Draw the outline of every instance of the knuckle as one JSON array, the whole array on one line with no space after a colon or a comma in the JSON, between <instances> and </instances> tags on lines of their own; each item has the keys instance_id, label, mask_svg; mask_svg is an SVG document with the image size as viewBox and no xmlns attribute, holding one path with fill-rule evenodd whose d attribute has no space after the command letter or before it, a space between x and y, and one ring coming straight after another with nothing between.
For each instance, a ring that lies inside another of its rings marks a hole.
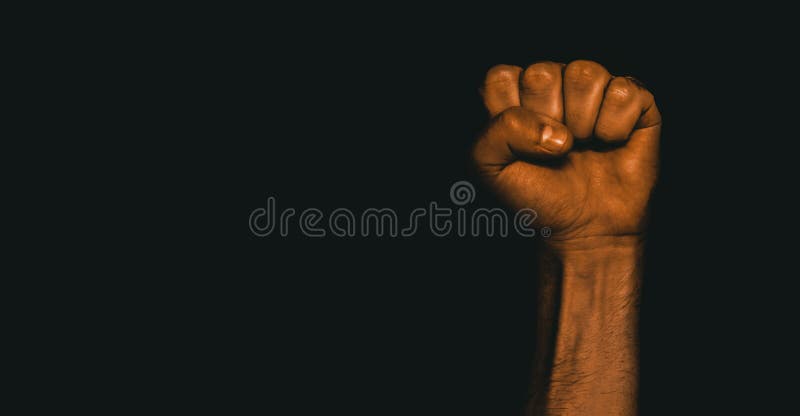
<instances>
[{"instance_id":1,"label":"knuckle","mask_svg":"<svg viewBox=\"0 0 800 416\"><path fill-rule=\"evenodd\" d=\"M595 62L586 60L578 60L570 63L565 70L565 78L577 84L587 84L595 82L597 80L608 76L608 71L601 65Z\"/></svg>"},{"instance_id":2,"label":"knuckle","mask_svg":"<svg viewBox=\"0 0 800 416\"><path fill-rule=\"evenodd\" d=\"M622 86L616 86L608 89L608 95L613 99L618 100L625 101L630 98L631 92L628 87Z\"/></svg>"},{"instance_id":3,"label":"knuckle","mask_svg":"<svg viewBox=\"0 0 800 416\"><path fill-rule=\"evenodd\" d=\"M633 101L637 93L637 89L628 81L623 78L615 78L609 85L606 92L605 100L613 104L624 104Z\"/></svg>"},{"instance_id":4,"label":"knuckle","mask_svg":"<svg viewBox=\"0 0 800 416\"><path fill-rule=\"evenodd\" d=\"M519 74L521 68L515 66L500 64L502 65L497 65L489 69L486 75L486 83L503 82L517 82Z\"/></svg>"},{"instance_id":5,"label":"knuckle","mask_svg":"<svg viewBox=\"0 0 800 416\"><path fill-rule=\"evenodd\" d=\"M561 71L560 67L553 63L547 62L541 62L529 66L525 71L523 77L524 77L525 85L533 88L542 87L549 87L555 84L559 80Z\"/></svg>"}]
</instances>

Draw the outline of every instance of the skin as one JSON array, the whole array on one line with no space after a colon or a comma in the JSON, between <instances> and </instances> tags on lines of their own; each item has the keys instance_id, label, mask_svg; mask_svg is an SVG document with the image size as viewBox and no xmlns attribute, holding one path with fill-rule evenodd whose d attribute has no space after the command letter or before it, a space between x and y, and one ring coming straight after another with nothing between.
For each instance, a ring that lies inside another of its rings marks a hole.
<instances>
[{"instance_id":1,"label":"skin","mask_svg":"<svg viewBox=\"0 0 800 416\"><path fill-rule=\"evenodd\" d=\"M661 117L651 93L630 77L614 77L599 63L580 60L569 63L539 62L524 68L506 65L494 66L487 74L483 90L484 103L492 118L473 148L473 161L490 187L514 209L530 208L538 212L538 221L554 230L552 236L544 241L538 262L542 283L538 304L540 321L531 400L526 410L528 415L633 415L637 413L638 374L637 309L642 271L641 265L649 201L657 176Z\"/></svg>"}]
</instances>

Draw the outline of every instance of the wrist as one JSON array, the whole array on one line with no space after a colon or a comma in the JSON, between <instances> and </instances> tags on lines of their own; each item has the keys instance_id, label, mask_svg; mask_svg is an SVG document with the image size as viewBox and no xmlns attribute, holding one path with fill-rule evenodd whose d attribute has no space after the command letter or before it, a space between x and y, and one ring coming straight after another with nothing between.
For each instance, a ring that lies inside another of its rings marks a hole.
<instances>
[{"instance_id":1,"label":"wrist","mask_svg":"<svg viewBox=\"0 0 800 416\"><path fill-rule=\"evenodd\" d=\"M565 410L567 414L576 409L584 409L577 414L634 414L638 372L637 346L638 306L644 239L640 236L621 236L617 237L589 237L580 239L547 241L544 245L542 269L544 275L557 279L561 284L555 323L552 361L546 397L539 405Z\"/></svg>"},{"instance_id":2,"label":"wrist","mask_svg":"<svg viewBox=\"0 0 800 416\"><path fill-rule=\"evenodd\" d=\"M582 309L601 319L607 319L608 311L624 312L638 304L639 293L644 246L644 237L640 235L589 237L567 240L556 240L546 241L543 248L544 260L550 267L550 272L560 276L562 288L562 300L569 298L578 298L582 300L576 304L569 303L563 306L567 310L575 308ZM606 305L611 305L612 309L606 309Z\"/></svg>"}]
</instances>

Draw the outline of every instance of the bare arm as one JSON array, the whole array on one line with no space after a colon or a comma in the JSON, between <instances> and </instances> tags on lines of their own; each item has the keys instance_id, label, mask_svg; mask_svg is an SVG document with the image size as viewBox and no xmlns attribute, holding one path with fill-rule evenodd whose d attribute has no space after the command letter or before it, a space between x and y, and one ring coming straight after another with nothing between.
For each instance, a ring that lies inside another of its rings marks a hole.
<instances>
[{"instance_id":1,"label":"bare arm","mask_svg":"<svg viewBox=\"0 0 800 416\"><path fill-rule=\"evenodd\" d=\"M547 239L540 262L542 283L539 305L538 355L535 360L533 395L527 409L528 415L576 415L629 416L637 413L638 376L637 337L639 287L642 276L642 252L650 199L658 174L661 116L652 93L630 76L613 76L597 62L579 60L566 64L542 61L523 68L509 65L498 65L488 71L483 90L484 103L491 118L473 149L474 162L488 184L511 208L536 210L540 223L553 229L552 238Z\"/></svg>"},{"instance_id":2,"label":"bare arm","mask_svg":"<svg viewBox=\"0 0 800 416\"><path fill-rule=\"evenodd\" d=\"M639 290L642 272L642 240L637 236L623 237L597 237L547 244L541 259L542 291L540 299L539 346L535 362L532 398L527 411L528 415L635 415L638 387L637 326Z\"/></svg>"}]
</instances>

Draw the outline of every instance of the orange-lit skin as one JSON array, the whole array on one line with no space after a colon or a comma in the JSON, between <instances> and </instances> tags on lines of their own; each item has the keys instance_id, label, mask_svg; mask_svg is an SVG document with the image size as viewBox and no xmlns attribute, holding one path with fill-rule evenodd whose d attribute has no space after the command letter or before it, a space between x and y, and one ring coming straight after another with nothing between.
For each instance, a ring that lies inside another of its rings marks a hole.
<instances>
[{"instance_id":1,"label":"orange-lit skin","mask_svg":"<svg viewBox=\"0 0 800 416\"><path fill-rule=\"evenodd\" d=\"M638 376L637 318L642 256L649 200L657 177L661 118L652 94L631 78L611 76L605 68L592 61L574 61L567 65L550 62L537 63L525 68L500 64L488 71L483 89L484 103L492 118L473 149L474 162L490 187L514 208L533 208L538 214L537 223L553 228L552 237L545 239L540 264L542 287L539 301L539 344L535 363L532 398L526 413L530 415L635 415L637 411Z\"/></svg>"}]
</instances>

